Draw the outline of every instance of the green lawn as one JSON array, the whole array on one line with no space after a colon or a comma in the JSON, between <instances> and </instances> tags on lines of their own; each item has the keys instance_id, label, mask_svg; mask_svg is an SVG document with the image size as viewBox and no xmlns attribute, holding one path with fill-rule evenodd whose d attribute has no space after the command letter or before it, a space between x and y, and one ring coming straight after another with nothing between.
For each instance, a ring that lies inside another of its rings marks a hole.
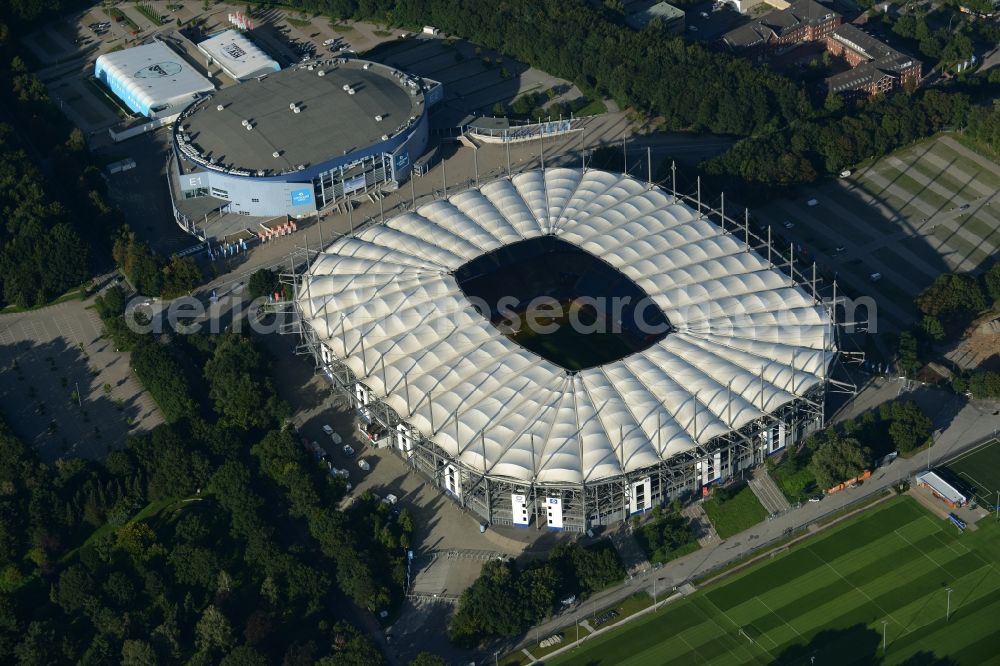
<instances>
[{"instance_id":1,"label":"green lawn","mask_svg":"<svg viewBox=\"0 0 1000 666\"><path fill-rule=\"evenodd\" d=\"M979 530L960 533L948 522L935 518L910 498L903 496L889 501L735 577L595 639L548 663L565 664L655 666L702 664L760 664L937 663L978 664L995 663L1000 649L1000 574L993 564L1000 555L1000 526L990 519L981 520ZM947 587L951 587L951 618L946 624ZM888 648L882 656L883 621Z\"/></svg>"},{"instance_id":2,"label":"green lawn","mask_svg":"<svg viewBox=\"0 0 1000 666\"><path fill-rule=\"evenodd\" d=\"M574 115L582 117L602 114L607 112L607 106L600 98L589 101L587 104L576 111Z\"/></svg>"},{"instance_id":3,"label":"green lawn","mask_svg":"<svg viewBox=\"0 0 1000 666\"><path fill-rule=\"evenodd\" d=\"M804 465L792 471L790 466L786 463L769 469L769 473L789 502L793 504L806 501L809 497L818 493L814 474L808 466Z\"/></svg>"},{"instance_id":4,"label":"green lawn","mask_svg":"<svg viewBox=\"0 0 1000 666\"><path fill-rule=\"evenodd\" d=\"M720 502L714 494L702 504L704 509L720 537L725 539L738 533L764 520L767 516L767 512L748 486L745 486L727 500Z\"/></svg>"},{"instance_id":5,"label":"green lawn","mask_svg":"<svg viewBox=\"0 0 1000 666\"><path fill-rule=\"evenodd\" d=\"M997 494L1000 489L1000 440L994 440L989 443L963 455L945 466L945 469L955 475L974 492L978 500L983 506L994 507L997 500Z\"/></svg>"}]
</instances>

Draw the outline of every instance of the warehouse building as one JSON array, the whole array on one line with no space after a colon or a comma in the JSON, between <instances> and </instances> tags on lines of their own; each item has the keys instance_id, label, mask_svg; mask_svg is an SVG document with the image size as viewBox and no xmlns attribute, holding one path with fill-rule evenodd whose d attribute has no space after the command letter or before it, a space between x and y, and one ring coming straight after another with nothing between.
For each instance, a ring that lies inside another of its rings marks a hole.
<instances>
[{"instance_id":1,"label":"warehouse building","mask_svg":"<svg viewBox=\"0 0 1000 666\"><path fill-rule=\"evenodd\" d=\"M198 50L208 57L207 66L217 63L229 77L236 81L243 81L272 73L280 70L280 65L242 33L236 30L230 29L215 35L197 45Z\"/></svg>"}]
</instances>

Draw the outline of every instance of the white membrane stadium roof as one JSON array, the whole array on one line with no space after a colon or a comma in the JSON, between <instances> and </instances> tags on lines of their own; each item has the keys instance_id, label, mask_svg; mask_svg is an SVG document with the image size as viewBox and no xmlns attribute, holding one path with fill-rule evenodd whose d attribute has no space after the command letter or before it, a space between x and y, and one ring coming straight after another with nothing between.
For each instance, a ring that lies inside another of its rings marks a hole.
<instances>
[{"instance_id":1,"label":"white membrane stadium roof","mask_svg":"<svg viewBox=\"0 0 1000 666\"><path fill-rule=\"evenodd\" d=\"M743 243L665 192L620 174L570 169L551 169L521 174L433 202L330 244L308 269L297 295L299 309L319 340L379 398L449 454L477 472L526 483L589 483L649 467L770 413L819 385L833 356L832 324L827 313L802 289ZM470 304L451 273L459 266L506 244L551 233L599 257L632 279L660 306L676 330L651 347L605 365L571 373L510 341Z\"/></svg>"}]
</instances>

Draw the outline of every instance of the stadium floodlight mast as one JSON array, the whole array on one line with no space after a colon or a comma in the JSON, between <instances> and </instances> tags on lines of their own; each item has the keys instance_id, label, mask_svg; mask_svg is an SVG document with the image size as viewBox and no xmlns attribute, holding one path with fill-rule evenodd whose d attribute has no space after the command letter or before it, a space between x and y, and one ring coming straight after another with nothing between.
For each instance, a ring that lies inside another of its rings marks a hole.
<instances>
[{"instance_id":1,"label":"stadium floodlight mast","mask_svg":"<svg viewBox=\"0 0 1000 666\"><path fill-rule=\"evenodd\" d=\"M887 625L889 620L883 620L883 655L885 655L887 649L886 630Z\"/></svg>"}]
</instances>

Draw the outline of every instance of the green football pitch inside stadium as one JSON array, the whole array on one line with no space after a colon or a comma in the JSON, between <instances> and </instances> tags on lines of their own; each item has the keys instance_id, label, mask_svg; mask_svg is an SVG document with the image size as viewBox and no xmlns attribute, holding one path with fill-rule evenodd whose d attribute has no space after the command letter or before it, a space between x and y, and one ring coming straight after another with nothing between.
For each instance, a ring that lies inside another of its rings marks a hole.
<instances>
[{"instance_id":1,"label":"green football pitch inside stadium","mask_svg":"<svg viewBox=\"0 0 1000 666\"><path fill-rule=\"evenodd\" d=\"M1000 440L993 441L962 455L945 466L946 470L956 474L960 481L971 488L982 506L995 507L997 502L997 494L1000 490Z\"/></svg>"},{"instance_id":2,"label":"green football pitch inside stadium","mask_svg":"<svg viewBox=\"0 0 1000 666\"><path fill-rule=\"evenodd\" d=\"M978 530L961 532L948 521L934 517L909 497L899 497L716 585L598 637L546 664L567 664L652 666L706 664L867 664L938 663L979 665L1000 663L1000 573L993 564L1000 558L1000 529L992 515L980 521ZM946 619L950 587L950 618ZM883 656L883 629L887 647Z\"/></svg>"}]
</instances>

